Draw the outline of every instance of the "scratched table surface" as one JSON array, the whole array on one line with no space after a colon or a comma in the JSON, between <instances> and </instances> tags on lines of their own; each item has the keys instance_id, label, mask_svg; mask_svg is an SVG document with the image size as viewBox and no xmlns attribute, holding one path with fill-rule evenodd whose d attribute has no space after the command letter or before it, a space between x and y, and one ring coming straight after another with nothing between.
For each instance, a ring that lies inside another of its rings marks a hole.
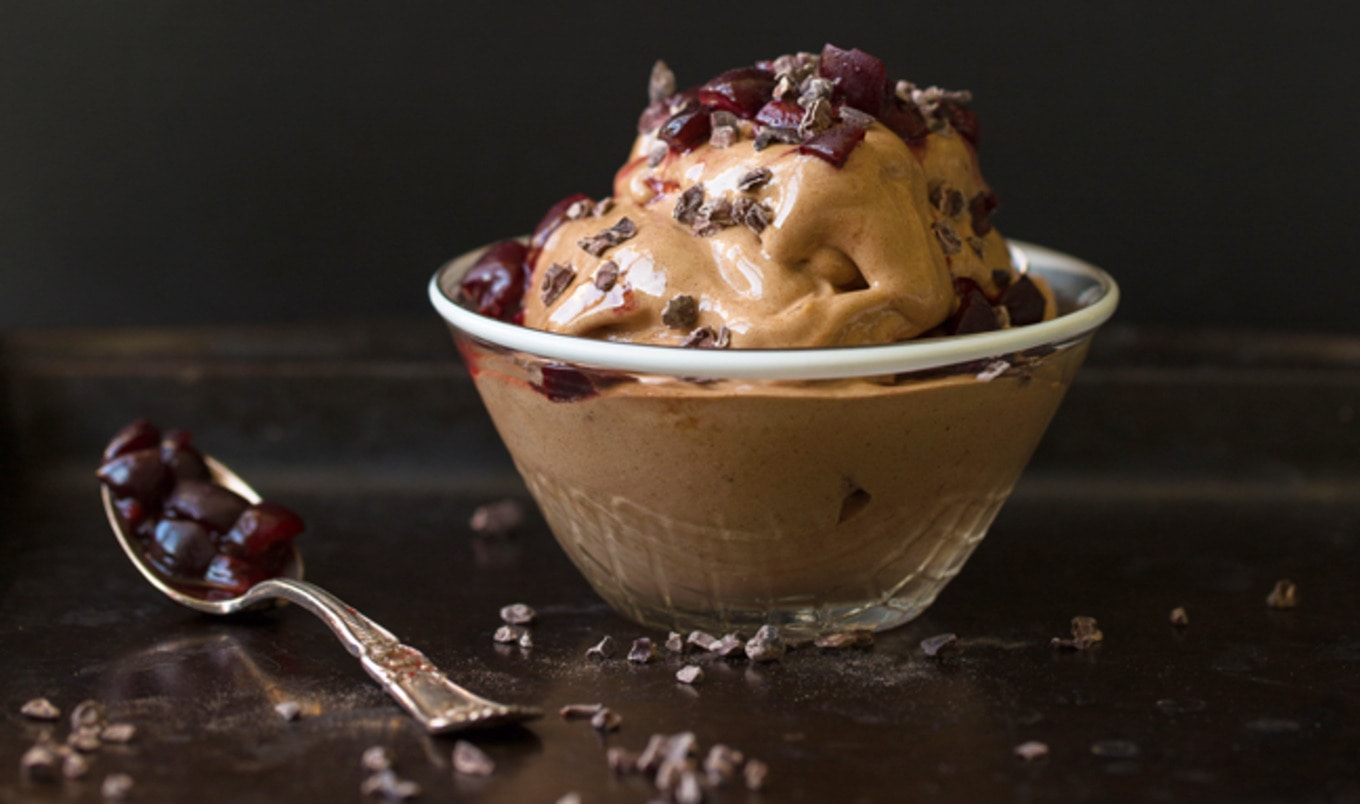
<instances>
[{"instance_id":1,"label":"scratched table surface","mask_svg":"<svg viewBox=\"0 0 1360 804\"><path fill-rule=\"evenodd\" d=\"M476 505L525 494L443 329L423 322L373 322L319 327L4 333L0 345L0 801L97 801L106 775L128 773L136 801L361 801L363 749L382 744L425 801L554 802L574 791L583 802L645 802L659 798L644 776L616 776L605 764L608 746L640 750L653 733L693 732L702 748L725 742L770 767L762 793L735 784L706 791L709 802L1086 801L1360 801L1360 339L1113 328L1103 334L1020 486L963 572L924 616L860 651L797 650L769 665L689 655L706 673L695 687L676 683L677 657L642 665L584 657L600 638L666 637L615 616L575 573L534 511L513 537L480 538L466 524ZM455 679L495 699L542 706L549 714L525 726L469 736L496 764L490 777L459 776L451 766L452 737L429 737L382 693L320 622L296 607L225 620L180 609L145 584L121 555L104 521L92 472L106 438L138 415L193 431L200 446L231 464L266 496L303 512L308 575L424 652ZM60 741L70 727L25 719L20 705L42 695L65 710L93 698L138 730L132 742L92 752L82 780L28 781L19 758L47 730ZM531 650L492 644L500 607L518 601L538 609ZM1106 639L1085 652L1054 649L1075 614L1097 617ZM616 733L557 716L561 705L603 702L624 718ZM1264 600L1278 578L1297 583L1298 607L1273 611ZM919 642L941 632L957 633L959 651L930 658ZM1048 755L1026 761L1013 748L1030 740L1047 744ZM302 716L287 722L273 706L294 700ZM1168 613L1184 606L1190 625L1172 627Z\"/></svg>"}]
</instances>

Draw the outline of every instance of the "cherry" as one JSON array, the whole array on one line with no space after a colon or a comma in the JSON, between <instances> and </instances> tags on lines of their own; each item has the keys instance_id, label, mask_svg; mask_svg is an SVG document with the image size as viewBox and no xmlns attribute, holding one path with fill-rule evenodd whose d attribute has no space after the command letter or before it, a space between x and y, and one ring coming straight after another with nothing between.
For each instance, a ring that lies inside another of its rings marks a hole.
<instances>
[{"instance_id":1,"label":"cherry","mask_svg":"<svg viewBox=\"0 0 1360 804\"><path fill-rule=\"evenodd\" d=\"M924 138L930 133L928 125L916 105L893 96L885 99L882 109L878 115L881 122L905 141L909 143Z\"/></svg>"},{"instance_id":2,"label":"cherry","mask_svg":"<svg viewBox=\"0 0 1360 804\"><path fill-rule=\"evenodd\" d=\"M123 454L103 464L95 475L119 497L130 497L146 503L153 502L165 493L169 477L158 449L153 447Z\"/></svg>"},{"instance_id":3,"label":"cherry","mask_svg":"<svg viewBox=\"0 0 1360 804\"><path fill-rule=\"evenodd\" d=\"M992 213L999 207L999 201L996 195L989 190L984 190L972 198L969 204L969 209L974 233L980 237L989 233L993 228L990 220Z\"/></svg>"},{"instance_id":4,"label":"cherry","mask_svg":"<svg viewBox=\"0 0 1360 804\"><path fill-rule=\"evenodd\" d=\"M940 103L940 109L953 127L976 148L979 144L980 138L980 125L977 115L961 103L951 100L945 100Z\"/></svg>"},{"instance_id":5,"label":"cherry","mask_svg":"<svg viewBox=\"0 0 1360 804\"><path fill-rule=\"evenodd\" d=\"M819 66L820 76L837 82L837 89L846 104L876 117L884 103L888 88L886 69L883 61L858 49L844 50L828 43L822 51Z\"/></svg>"},{"instance_id":6,"label":"cherry","mask_svg":"<svg viewBox=\"0 0 1360 804\"><path fill-rule=\"evenodd\" d=\"M771 97L776 83L774 73L758 67L742 67L726 71L703 85L698 92L699 101L704 107L731 112L744 119L751 119Z\"/></svg>"},{"instance_id":7,"label":"cherry","mask_svg":"<svg viewBox=\"0 0 1360 804\"><path fill-rule=\"evenodd\" d=\"M183 430L170 430L165 433L160 442L160 456L175 480L208 480L211 474L200 453L192 446L190 433Z\"/></svg>"},{"instance_id":8,"label":"cherry","mask_svg":"<svg viewBox=\"0 0 1360 804\"><path fill-rule=\"evenodd\" d=\"M229 596L236 596L244 593L257 583L271 577L271 573L265 568L240 558L219 554L211 558L204 573L204 580L222 587Z\"/></svg>"},{"instance_id":9,"label":"cherry","mask_svg":"<svg viewBox=\"0 0 1360 804\"><path fill-rule=\"evenodd\" d=\"M711 131L711 121L707 111L701 109L696 111L683 112L673 116L664 123L658 133L659 138L666 142L672 150L682 152L688 151L708 141Z\"/></svg>"},{"instance_id":10,"label":"cherry","mask_svg":"<svg viewBox=\"0 0 1360 804\"><path fill-rule=\"evenodd\" d=\"M166 512L175 517L194 521L217 533L227 532L251 503L228 489L209 482L194 480L186 480L178 483L165 503Z\"/></svg>"},{"instance_id":11,"label":"cherry","mask_svg":"<svg viewBox=\"0 0 1360 804\"><path fill-rule=\"evenodd\" d=\"M524 267L528 249L517 240L507 240L493 245L484 252L464 276L460 284L460 295L472 305L479 314L505 321L516 313L522 299L525 282L525 272Z\"/></svg>"},{"instance_id":12,"label":"cherry","mask_svg":"<svg viewBox=\"0 0 1360 804\"><path fill-rule=\"evenodd\" d=\"M1001 304L1007 309L1012 325L1021 326L1036 323L1043 320L1046 304L1046 300L1042 293L1028 275L1022 275L1019 279L1012 283L1002 295Z\"/></svg>"},{"instance_id":13,"label":"cherry","mask_svg":"<svg viewBox=\"0 0 1360 804\"><path fill-rule=\"evenodd\" d=\"M589 376L574 368L561 364L546 364L541 369L542 381L532 386L552 402L569 402L593 397L598 393Z\"/></svg>"},{"instance_id":14,"label":"cherry","mask_svg":"<svg viewBox=\"0 0 1360 804\"><path fill-rule=\"evenodd\" d=\"M151 558L168 573L190 577L200 577L217 552L211 536L203 526L195 522L183 520L165 519L160 521L147 547Z\"/></svg>"},{"instance_id":15,"label":"cherry","mask_svg":"<svg viewBox=\"0 0 1360 804\"><path fill-rule=\"evenodd\" d=\"M768 126L791 128L797 128L805 113L803 108L797 103L793 101L773 100L761 107L755 117L756 122Z\"/></svg>"},{"instance_id":16,"label":"cherry","mask_svg":"<svg viewBox=\"0 0 1360 804\"><path fill-rule=\"evenodd\" d=\"M865 138L865 129L855 126L842 125L825 130L801 144L798 149L799 153L817 156L838 168L842 167L852 151Z\"/></svg>"},{"instance_id":17,"label":"cherry","mask_svg":"<svg viewBox=\"0 0 1360 804\"><path fill-rule=\"evenodd\" d=\"M116 434L106 447L103 454L103 461L107 462L115 458L128 453L147 449L156 445L160 438L159 430L146 419L137 419L126 426Z\"/></svg>"},{"instance_id":18,"label":"cherry","mask_svg":"<svg viewBox=\"0 0 1360 804\"><path fill-rule=\"evenodd\" d=\"M530 248L535 251L542 249L551 235L567 218L567 211L575 204L579 202L591 203L591 199L586 195L578 193L567 196L559 201L548 210L535 228L530 240Z\"/></svg>"},{"instance_id":19,"label":"cherry","mask_svg":"<svg viewBox=\"0 0 1360 804\"><path fill-rule=\"evenodd\" d=\"M990 302L977 283L970 279L960 278L954 280L954 290L960 301L960 306L950 319L948 330L951 335L958 335L996 330L1000 328L1000 323Z\"/></svg>"},{"instance_id":20,"label":"cherry","mask_svg":"<svg viewBox=\"0 0 1360 804\"><path fill-rule=\"evenodd\" d=\"M305 528L302 519L288 509L276 504L265 502L247 508L232 527L219 541L221 551L226 554L247 559L259 559L274 555L283 550Z\"/></svg>"}]
</instances>

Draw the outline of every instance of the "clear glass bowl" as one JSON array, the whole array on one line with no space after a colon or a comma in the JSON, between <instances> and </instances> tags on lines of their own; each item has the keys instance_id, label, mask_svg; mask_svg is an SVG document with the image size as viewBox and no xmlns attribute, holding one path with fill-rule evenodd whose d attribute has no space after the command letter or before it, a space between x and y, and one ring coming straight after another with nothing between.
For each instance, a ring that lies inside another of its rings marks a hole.
<instances>
[{"instance_id":1,"label":"clear glass bowl","mask_svg":"<svg viewBox=\"0 0 1360 804\"><path fill-rule=\"evenodd\" d=\"M919 615L957 573L984 535L1032 454L1087 351L1092 332L1114 312L1119 290L1108 274L1072 258L1034 246L1016 246L1016 260L1048 280L1059 300L1059 317L1041 324L980 334L868 347L784 350L698 350L614 343L546 333L482 317L456 304L458 282L479 251L444 266L430 282L431 300L448 324L496 427L559 543L593 588L623 616L661 629L748 630L770 622L795 635L895 627Z\"/></svg>"}]
</instances>

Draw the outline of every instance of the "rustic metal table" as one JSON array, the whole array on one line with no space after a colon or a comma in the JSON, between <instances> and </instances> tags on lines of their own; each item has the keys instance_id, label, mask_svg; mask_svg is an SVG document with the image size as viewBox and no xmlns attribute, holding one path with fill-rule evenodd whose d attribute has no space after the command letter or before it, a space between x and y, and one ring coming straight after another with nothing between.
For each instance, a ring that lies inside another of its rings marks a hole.
<instances>
[{"instance_id":1,"label":"rustic metal table","mask_svg":"<svg viewBox=\"0 0 1360 804\"><path fill-rule=\"evenodd\" d=\"M440 325L373 323L290 328L6 333L0 343L0 801L97 801L106 774L129 773L136 801L360 801L362 750L384 744L429 801L552 802L573 791L585 802L646 802L657 796L642 776L615 776L605 764L607 746L641 749L651 734L693 731L703 747L726 742L770 766L763 793L733 785L710 792L710 802L1202 800L1360 802L1360 339L1111 329L1098 337L1090 359L1016 493L963 573L919 621L880 636L872 649L825 652L805 647L770 665L704 657L701 684L676 684L674 657L644 665L584 658L601 636L665 638L614 616L578 577L534 513L514 537L479 538L466 525L474 507L524 491ZM451 737L429 737L372 683L320 623L294 607L225 621L179 609L145 584L121 555L103 519L92 470L106 438L136 416L187 428L264 493L306 515L308 575L420 648L457 680L496 699L540 705L550 714L526 726L470 736L497 764L490 777L459 776L450 766ZM90 697L139 730L131 743L101 748L81 781L25 781L18 759L46 728L60 740L67 729L23 718L20 705L42 695L66 709ZM500 606L523 601L539 609L531 650L492 644ZM624 716L620 730L604 735L555 711L572 702L604 702ZM1052 648L1075 614L1098 617L1106 640L1085 652ZM1273 611L1264 600L1278 578L1298 583L1299 606ZM929 658L918 643L939 632L957 633L961 650ZM1046 743L1048 755L1026 761L1012 750L1028 740ZM301 718L287 722L272 707L285 699L301 704ZM1185 606L1190 625L1172 627L1167 613Z\"/></svg>"}]
</instances>

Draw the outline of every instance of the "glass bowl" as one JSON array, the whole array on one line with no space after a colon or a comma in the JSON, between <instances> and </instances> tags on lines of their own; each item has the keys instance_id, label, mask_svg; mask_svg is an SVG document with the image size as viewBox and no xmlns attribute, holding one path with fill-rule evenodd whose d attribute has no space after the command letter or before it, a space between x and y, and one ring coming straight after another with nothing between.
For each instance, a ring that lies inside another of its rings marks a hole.
<instances>
[{"instance_id":1,"label":"glass bowl","mask_svg":"<svg viewBox=\"0 0 1360 804\"><path fill-rule=\"evenodd\" d=\"M751 632L768 622L795 636L902 625L926 610L980 542L1022 472L1082 361L1094 331L1114 313L1119 289L1108 274L1079 260L1038 246L1013 244L1014 261L1050 282L1060 313L1051 321L999 331L876 346L777 350L705 350L617 343L542 332L484 317L455 303L460 278L482 250L462 256L437 271L429 286L430 299L449 327L492 419L559 544L599 595L624 616L659 629Z\"/></svg>"}]
</instances>

